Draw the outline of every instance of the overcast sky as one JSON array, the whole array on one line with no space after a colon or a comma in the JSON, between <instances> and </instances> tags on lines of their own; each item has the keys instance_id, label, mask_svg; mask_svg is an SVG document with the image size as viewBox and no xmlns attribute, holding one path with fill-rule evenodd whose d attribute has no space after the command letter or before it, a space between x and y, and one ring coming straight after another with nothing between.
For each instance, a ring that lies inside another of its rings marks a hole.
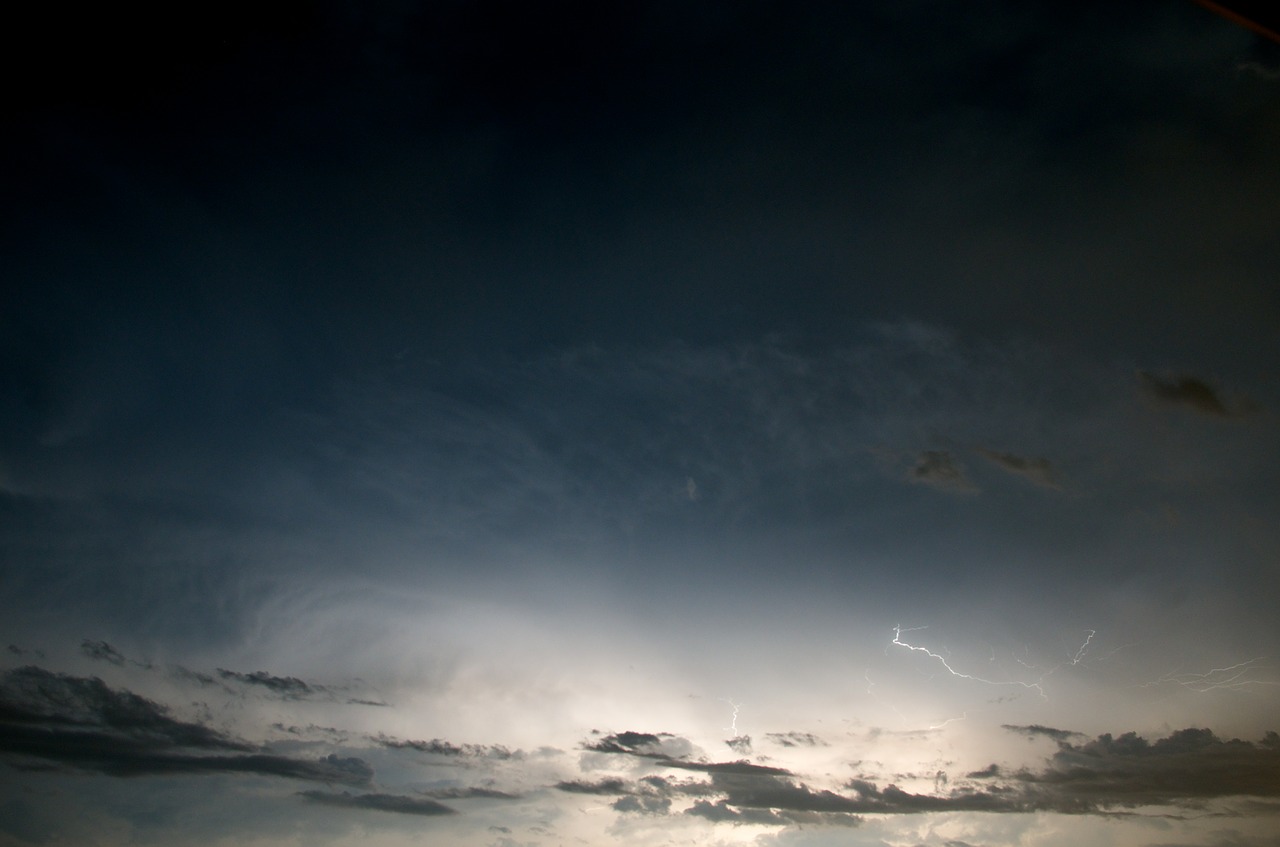
<instances>
[{"instance_id":1,"label":"overcast sky","mask_svg":"<svg viewBox=\"0 0 1280 847\"><path fill-rule=\"evenodd\" d=\"M922 847L1274 847L1280 811L1280 286L1280 46L1191 2L600 3L336 2L211 10L203 23L124 12L33 11L13 35L30 60L5 59L0 383L0 845L451 844L478 847L589 844Z\"/></svg>"}]
</instances>

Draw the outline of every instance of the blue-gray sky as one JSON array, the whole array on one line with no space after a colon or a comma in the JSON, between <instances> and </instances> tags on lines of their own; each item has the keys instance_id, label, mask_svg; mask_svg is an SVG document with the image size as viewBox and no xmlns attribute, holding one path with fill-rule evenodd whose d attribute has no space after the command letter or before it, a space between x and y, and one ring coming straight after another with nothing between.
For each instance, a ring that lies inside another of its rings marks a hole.
<instances>
[{"instance_id":1,"label":"blue-gray sky","mask_svg":"<svg viewBox=\"0 0 1280 847\"><path fill-rule=\"evenodd\" d=\"M420 842L510 847L567 843L821 845L1273 845L1280 787L1280 633L1276 627L1280 379L1280 47L1194 3L920 3L679 4L339 3L212 11L201 25L107 11L78 18L33 11L20 30L31 60L8 59L0 398L0 845Z\"/></svg>"}]
</instances>

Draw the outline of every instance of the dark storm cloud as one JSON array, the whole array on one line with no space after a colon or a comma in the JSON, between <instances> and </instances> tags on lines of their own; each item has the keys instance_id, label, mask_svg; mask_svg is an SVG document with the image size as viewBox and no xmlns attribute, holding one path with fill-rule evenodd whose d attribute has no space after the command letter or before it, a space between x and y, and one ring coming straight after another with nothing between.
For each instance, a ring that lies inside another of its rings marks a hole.
<instances>
[{"instance_id":1,"label":"dark storm cloud","mask_svg":"<svg viewBox=\"0 0 1280 847\"><path fill-rule=\"evenodd\" d=\"M617 778L609 778L594 782L575 780L562 781L554 785L557 789L569 793L610 795L630 793L631 789L625 781Z\"/></svg>"},{"instance_id":2,"label":"dark storm cloud","mask_svg":"<svg viewBox=\"0 0 1280 847\"><path fill-rule=\"evenodd\" d=\"M608 735L598 741L582 745L586 750L605 753L618 753L638 756L663 758L668 755L659 749L664 740L676 737L668 733L655 734L627 731Z\"/></svg>"},{"instance_id":3,"label":"dark storm cloud","mask_svg":"<svg viewBox=\"0 0 1280 847\"><path fill-rule=\"evenodd\" d=\"M1188 728L1152 742L1131 732L1115 737L1108 733L1084 743L1061 742L1047 769L1038 773L1020 773L1015 777L1045 802L1045 807L1068 811L1089 811L1114 807L1185 803L1190 801L1237 796L1280 798L1280 735L1270 731L1260 742L1219 739L1208 729Z\"/></svg>"},{"instance_id":4,"label":"dark storm cloud","mask_svg":"<svg viewBox=\"0 0 1280 847\"><path fill-rule=\"evenodd\" d=\"M976 488L968 478L962 466L948 451L924 451L918 457L915 465L908 471L907 478L914 482L927 484L942 490L967 493L976 492Z\"/></svg>"},{"instance_id":5,"label":"dark storm cloud","mask_svg":"<svg viewBox=\"0 0 1280 847\"><path fill-rule=\"evenodd\" d=\"M523 757L523 753L519 750L513 751L502 745L456 744L440 739L422 740L404 740L381 736L372 739L380 745L389 749L411 750L432 755L467 758L485 758L503 760Z\"/></svg>"},{"instance_id":6,"label":"dark storm cloud","mask_svg":"<svg viewBox=\"0 0 1280 847\"><path fill-rule=\"evenodd\" d=\"M1081 733L1034 724L1030 725L1012 725L1006 724L1001 727L1009 731L1025 735L1029 737L1046 737L1060 742L1075 737L1083 737Z\"/></svg>"},{"instance_id":7,"label":"dark storm cloud","mask_svg":"<svg viewBox=\"0 0 1280 847\"><path fill-rule=\"evenodd\" d=\"M105 641L94 641L86 639L81 644L81 652L90 658L95 660L108 662L122 667L126 661L125 656Z\"/></svg>"},{"instance_id":8,"label":"dark storm cloud","mask_svg":"<svg viewBox=\"0 0 1280 847\"><path fill-rule=\"evenodd\" d=\"M845 783L846 793L811 787L785 773L771 773L764 769L727 769L703 766L711 776L710 784L681 785L662 782L642 791L619 780L572 786L577 792L671 797L682 796L702 797L685 813L715 821L753 822L776 825L797 821L807 814L813 822L854 823L861 815L908 815L947 812L1018 813L1044 811L1068 814L1116 815L1116 810L1157 805L1194 806L1206 800L1246 796L1280 798L1280 735L1270 733L1258 743L1219 739L1206 729L1186 729L1152 742L1130 733L1117 737L1106 735L1078 744L1059 739L1058 748L1042 769L1009 772L996 765L966 774L967 779L996 781L981 788L965 785L931 794L913 794L893 784L883 787L863 778ZM1079 734L1039 727L1017 727L1028 735L1065 739ZM657 812L662 805L627 801L614 805L621 810ZM935 787L946 787L946 777L940 774Z\"/></svg>"},{"instance_id":9,"label":"dark storm cloud","mask_svg":"<svg viewBox=\"0 0 1280 847\"><path fill-rule=\"evenodd\" d=\"M19 766L33 760L119 776L237 772L352 785L368 784L373 770L363 760L329 755L316 760L305 760L255 751L256 747L204 726L171 718L165 707L131 692L109 688L101 680L56 674L33 666L6 672L0 683L0 755Z\"/></svg>"},{"instance_id":10,"label":"dark storm cloud","mask_svg":"<svg viewBox=\"0 0 1280 847\"><path fill-rule=\"evenodd\" d=\"M749 755L752 751L752 741L749 735L742 735L727 739L723 742L732 750L741 755Z\"/></svg>"},{"instance_id":11,"label":"dark storm cloud","mask_svg":"<svg viewBox=\"0 0 1280 847\"><path fill-rule=\"evenodd\" d=\"M169 716L165 707L131 692L113 689L97 678L84 678L50 672L33 665L6 672L0 682L0 715L7 724L16 725L103 729L151 741L164 746L232 750L253 749L244 743L202 725L177 720Z\"/></svg>"},{"instance_id":12,"label":"dark storm cloud","mask_svg":"<svg viewBox=\"0 0 1280 847\"><path fill-rule=\"evenodd\" d=\"M979 448L977 453L1007 472L1019 475L1036 484L1047 488L1056 489L1060 488L1053 467L1047 459L1038 457L1025 457L1014 454Z\"/></svg>"},{"instance_id":13,"label":"dark storm cloud","mask_svg":"<svg viewBox=\"0 0 1280 847\"><path fill-rule=\"evenodd\" d=\"M271 728L284 733L303 739L311 741L322 739L333 742L342 742L348 739L348 733L336 728L312 724L302 727L277 722L271 724Z\"/></svg>"},{"instance_id":14,"label":"dark storm cloud","mask_svg":"<svg viewBox=\"0 0 1280 847\"><path fill-rule=\"evenodd\" d=\"M1216 417L1227 417L1230 413L1216 389L1206 382L1198 378L1184 375L1176 375L1164 378L1146 371L1138 371L1138 379L1146 395L1164 404L1186 407L1205 415Z\"/></svg>"},{"instance_id":15,"label":"dark storm cloud","mask_svg":"<svg viewBox=\"0 0 1280 847\"><path fill-rule=\"evenodd\" d=\"M784 747L797 747L802 746L806 747L829 746L822 739L812 734L792 731L785 733L767 733L766 738Z\"/></svg>"},{"instance_id":16,"label":"dark storm cloud","mask_svg":"<svg viewBox=\"0 0 1280 847\"><path fill-rule=\"evenodd\" d=\"M764 824L776 826L798 823L855 826L862 820L853 812L856 802L829 791L813 790L804 785L773 776L720 775L713 777L713 787L724 795L716 801L698 800L684 813L715 821Z\"/></svg>"},{"instance_id":17,"label":"dark storm cloud","mask_svg":"<svg viewBox=\"0 0 1280 847\"><path fill-rule=\"evenodd\" d=\"M299 792L299 796L323 805L347 808L365 809L403 814L426 816L436 816L457 814L456 810L430 799L380 793L352 794L348 792L337 794L314 790Z\"/></svg>"},{"instance_id":18,"label":"dark storm cloud","mask_svg":"<svg viewBox=\"0 0 1280 847\"><path fill-rule=\"evenodd\" d=\"M222 679L263 689L286 700L302 699L317 696L328 696L329 692L325 687L311 684L294 677L278 677L262 671L246 673L217 668L217 674Z\"/></svg>"}]
</instances>

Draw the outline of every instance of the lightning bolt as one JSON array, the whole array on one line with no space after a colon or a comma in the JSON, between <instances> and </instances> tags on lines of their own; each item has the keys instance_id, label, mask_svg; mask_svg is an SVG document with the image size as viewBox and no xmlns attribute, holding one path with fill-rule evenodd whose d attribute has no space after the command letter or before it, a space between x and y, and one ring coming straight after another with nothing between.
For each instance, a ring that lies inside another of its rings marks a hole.
<instances>
[{"instance_id":1,"label":"lightning bolt","mask_svg":"<svg viewBox=\"0 0 1280 847\"><path fill-rule=\"evenodd\" d=\"M1153 683L1146 684L1142 687L1170 683L1180 685L1200 693L1218 690L1243 691L1256 686L1280 685L1277 681L1257 679L1249 676L1255 671L1260 669L1260 663L1266 661L1266 657L1258 657L1226 667L1217 668L1201 673L1188 673L1172 672L1161 677Z\"/></svg>"},{"instance_id":2,"label":"lightning bolt","mask_svg":"<svg viewBox=\"0 0 1280 847\"><path fill-rule=\"evenodd\" d=\"M963 712L961 716L950 718L938 724L930 726L928 730L932 731L937 730L945 727L952 723L962 721L968 718L967 712Z\"/></svg>"},{"instance_id":3,"label":"lightning bolt","mask_svg":"<svg viewBox=\"0 0 1280 847\"><path fill-rule=\"evenodd\" d=\"M720 698L721 701L730 705L732 710L731 717L731 722L730 726L722 728L726 731L731 731L734 738L738 738L740 733L737 727L737 721L740 709L742 704L738 704L727 698Z\"/></svg>"},{"instance_id":4,"label":"lightning bolt","mask_svg":"<svg viewBox=\"0 0 1280 847\"><path fill-rule=\"evenodd\" d=\"M1071 662L1072 665L1078 665L1082 659L1096 633L1096 630L1086 630L1087 636L1085 640L1076 653Z\"/></svg>"},{"instance_id":5,"label":"lightning bolt","mask_svg":"<svg viewBox=\"0 0 1280 847\"><path fill-rule=\"evenodd\" d=\"M910 644L902 640L902 633L922 630L928 627L904 628L900 626L894 626L894 637L890 644L905 648L913 652L922 653L941 664L944 669L953 676L989 685L1000 686L1012 686L1036 691L1042 699L1048 699L1041 683L1053 670L1048 671L1041 676L1039 681L1032 683L1014 680L991 680L960 672L951 666L945 657L924 647Z\"/></svg>"}]
</instances>

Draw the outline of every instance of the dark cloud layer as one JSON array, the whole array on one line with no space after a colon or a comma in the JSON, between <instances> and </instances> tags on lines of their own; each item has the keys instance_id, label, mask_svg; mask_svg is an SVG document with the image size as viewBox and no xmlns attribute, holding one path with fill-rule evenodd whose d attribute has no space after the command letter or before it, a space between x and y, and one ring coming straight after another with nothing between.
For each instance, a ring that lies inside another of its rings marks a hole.
<instances>
[{"instance_id":1,"label":"dark cloud layer","mask_svg":"<svg viewBox=\"0 0 1280 847\"><path fill-rule=\"evenodd\" d=\"M108 688L100 679L56 674L33 666L6 672L0 682L0 755L18 766L33 762L50 763L119 776L237 772L352 785L368 784L373 771L363 760L331 754L312 761L259 752L254 746L197 723L172 719L164 706L130 692Z\"/></svg>"},{"instance_id":2,"label":"dark cloud layer","mask_svg":"<svg viewBox=\"0 0 1280 847\"><path fill-rule=\"evenodd\" d=\"M380 736L376 738L377 743L389 749L411 750L423 753L451 757L474 758L486 758L502 760L522 757L520 751L513 751L502 745L456 744L440 739L422 740L403 740Z\"/></svg>"},{"instance_id":3,"label":"dark cloud layer","mask_svg":"<svg viewBox=\"0 0 1280 847\"><path fill-rule=\"evenodd\" d=\"M247 673L217 668L217 674L221 679L263 689L284 699L299 699L328 693L324 687L308 683L295 677L280 677L261 671Z\"/></svg>"},{"instance_id":4,"label":"dark cloud layer","mask_svg":"<svg viewBox=\"0 0 1280 847\"><path fill-rule=\"evenodd\" d=\"M430 799L380 793L353 794L346 792L336 794L315 790L299 792L302 797L319 804L347 808L364 809L403 814L426 816L436 816L457 814L456 810Z\"/></svg>"},{"instance_id":5,"label":"dark cloud layer","mask_svg":"<svg viewBox=\"0 0 1280 847\"><path fill-rule=\"evenodd\" d=\"M1071 743L1080 734L1034 725L1007 728L1029 736L1055 739L1059 747L1043 768L1010 771L995 764L965 776L986 784L963 783L949 791L930 794L911 793L893 784L882 787L866 779L850 780L844 787L848 793L810 787L785 770L737 763L715 764L655 760L655 765L699 770L711 775L710 783L670 783L665 780L637 786L616 778L593 782L562 783L556 787L574 793L625 795L614 807L620 810L656 814L670 804L627 799L648 797L664 800L682 796L699 798L684 813L714 821L781 826L802 821L851 824L866 815L911 815L943 812L1105 814L1121 809L1160 805L1195 805L1205 800L1248 796L1280 799L1280 736L1270 733L1258 743L1219 739L1207 729L1185 729L1151 742L1132 733L1116 737L1107 734L1085 742Z\"/></svg>"},{"instance_id":6,"label":"dark cloud layer","mask_svg":"<svg viewBox=\"0 0 1280 847\"><path fill-rule=\"evenodd\" d=\"M1219 739L1209 729L1189 728L1151 742L1131 732L1116 737L1106 734L1085 743L1060 742L1048 768L1040 773L1022 773L1017 777L1038 797L1053 798L1047 802L1061 811L1092 811L1112 807L1131 807L1237 796L1280 798L1280 735L1270 731L1261 742Z\"/></svg>"},{"instance_id":7,"label":"dark cloud layer","mask_svg":"<svg viewBox=\"0 0 1280 847\"><path fill-rule=\"evenodd\" d=\"M1029 725L1012 725L1006 724L1001 727L1009 731L1025 735L1029 737L1046 737L1058 741L1065 741L1073 737L1081 737L1080 733L1074 731L1055 728L1035 724Z\"/></svg>"}]
</instances>

